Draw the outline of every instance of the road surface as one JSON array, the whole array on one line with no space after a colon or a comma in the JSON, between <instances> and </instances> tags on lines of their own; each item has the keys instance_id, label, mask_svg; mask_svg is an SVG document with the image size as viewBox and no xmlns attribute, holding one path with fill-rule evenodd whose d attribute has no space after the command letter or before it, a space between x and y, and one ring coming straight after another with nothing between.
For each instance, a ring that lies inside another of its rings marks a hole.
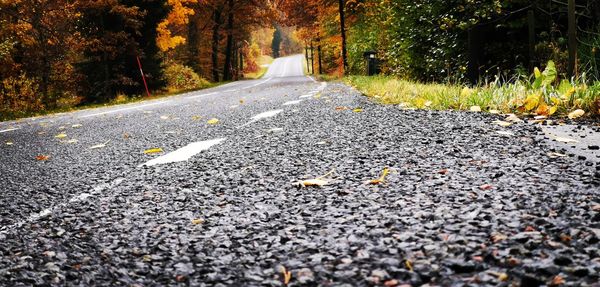
<instances>
[{"instance_id":1,"label":"road surface","mask_svg":"<svg viewBox=\"0 0 600 287\"><path fill-rule=\"evenodd\" d=\"M302 56L276 59L264 79L231 83L217 88L145 102L0 123L0 286L56 285L157 286L174 285L215 286L355 286L460 285L464 284L536 286L560 279L572 285L586 286L599 281L599 168L598 164L552 153L552 147L544 144L542 128L521 122L505 129L492 123L497 116L465 112L412 111L374 104L346 85L321 83L302 75Z\"/></svg>"}]
</instances>

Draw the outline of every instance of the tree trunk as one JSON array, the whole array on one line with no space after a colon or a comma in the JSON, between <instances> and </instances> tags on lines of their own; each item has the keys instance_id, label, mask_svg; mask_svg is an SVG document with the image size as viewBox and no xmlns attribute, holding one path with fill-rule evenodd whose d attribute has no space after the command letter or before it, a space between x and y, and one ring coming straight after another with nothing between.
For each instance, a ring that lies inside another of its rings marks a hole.
<instances>
[{"instance_id":1,"label":"tree trunk","mask_svg":"<svg viewBox=\"0 0 600 287\"><path fill-rule=\"evenodd\" d=\"M346 43L346 39L345 18L345 1L343 0L338 0L339 8L340 22L340 26L342 42L342 54L343 66L344 74L346 74L348 67L347 50Z\"/></svg>"},{"instance_id":2,"label":"tree trunk","mask_svg":"<svg viewBox=\"0 0 600 287\"><path fill-rule=\"evenodd\" d=\"M228 0L228 9L227 32L227 42L225 55L224 72L223 81L230 81L232 78L232 62L233 44L234 40L233 37L234 19L233 8L234 4L233 0Z\"/></svg>"},{"instance_id":3,"label":"tree trunk","mask_svg":"<svg viewBox=\"0 0 600 287\"><path fill-rule=\"evenodd\" d=\"M322 74L322 53L321 42L320 38L321 37L317 38L317 44L318 58L319 74Z\"/></svg>"},{"instance_id":4,"label":"tree trunk","mask_svg":"<svg viewBox=\"0 0 600 287\"><path fill-rule=\"evenodd\" d=\"M474 26L468 30L468 56L467 77L470 83L474 85L479 81L480 74L479 71L481 56L482 46L482 33L480 27Z\"/></svg>"},{"instance_id":5,"label":"tree trunk","mask_svg":"<svg viewBox=\"0 0 600 287\"><path fill-rule=\"evenodd\" d=\"M212 74L214 83L219 81L218 59L219 47L220 37L219 32L221 24L221 7L216 7L213 13L213 21L214 21L213 25L212 34Z\"/></svg>"}]
</instances>

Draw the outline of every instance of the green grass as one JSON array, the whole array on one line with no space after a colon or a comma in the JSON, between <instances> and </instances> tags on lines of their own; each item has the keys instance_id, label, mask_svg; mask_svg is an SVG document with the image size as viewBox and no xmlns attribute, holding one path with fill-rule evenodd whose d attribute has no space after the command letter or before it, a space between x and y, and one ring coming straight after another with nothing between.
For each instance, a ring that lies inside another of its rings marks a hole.
<instances>
[{"instance_id":1,"label":"green grass","mask_svg":"<svg viewBox=\"0 0 600 287\"><path fill-rule=\"evenodd\" d=\"M244 74L244 78L249 79L259 79L263 77L268 70L268 67L261 67L264 65L270 65L275 60L270 56L266 55L262 55L264 56L260 56L257 60L257 63L260 67L259 71L252 73L246 73Z\"/></svg>"},{"instance_id":2,"label":"green grass","mask_svg":"<svg viewBox=\"0 0 600 287\"><path fill-rule=\"evenodd\" d=\"M342 79L348 84L354 87L377 102L384 104L402 105L407 108L442 110L469 110L473 106L478 106L484 111L499 111L505 113L514 113L532 115L563 116L576 109L583 109L587 116L599 117L600 113L600 82L590 86L583 84L571 84L568 89L554 85L538 87L525 80L517 80L516 82L503 84L493 83L483 86L469 88L465 86L448 84L422 83L410 81L388 76L349 76Z\"/></svg>"}]
</instances>

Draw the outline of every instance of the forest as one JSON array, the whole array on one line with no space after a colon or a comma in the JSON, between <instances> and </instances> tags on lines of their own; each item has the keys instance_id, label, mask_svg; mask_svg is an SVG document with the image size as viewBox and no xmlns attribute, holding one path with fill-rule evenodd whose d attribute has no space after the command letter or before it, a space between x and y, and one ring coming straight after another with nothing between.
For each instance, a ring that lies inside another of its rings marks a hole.
<instances>
[{"instance_id":1,"label":"forest","mask_svg":"<svg viewBox=\"0 0 600 287\"><path fill-rule=\"evenodd\" d=\"M491 81L506 83L534 74L534 67L543 68L550 60L556 72L557 84L561 80L594 85L600 77L598 65L600 41L600 0L539 0L535 1L463 0L445 1L401 0L73 0L0 0L0 118L13 118L38 112L108 102L123 98L146 96L145 83L150 93L171 93L202 88L221 82L242 79L246 73L257 72L260 68L257 59L264 55L276 57L299 53L306 53L310 73L340 76L347 75L362 75L366 73L365 52L376 54L379 73L413 81L478 85ZM591 105L600 105L597 95L592 95Z\"/></svg>"}]
</instances>

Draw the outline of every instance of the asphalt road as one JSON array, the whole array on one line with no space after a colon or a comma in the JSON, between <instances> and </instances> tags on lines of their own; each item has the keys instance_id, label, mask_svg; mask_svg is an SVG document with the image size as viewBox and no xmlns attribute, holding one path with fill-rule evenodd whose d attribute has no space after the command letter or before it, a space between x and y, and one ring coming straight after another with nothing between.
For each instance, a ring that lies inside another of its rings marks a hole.
<instances>
[{"instance_id":1,"label":"asphalt road","mask_svg":"<svg viewBox=\"0 0 600 287\"><path fill-rule=\"evenodd\" d=\"M591 286L599 280L600 202L600 166L594 162L553 153L557 149L543 139L544 129L522 122L503 129L492 122L500 116L466 112L412 111L374 104L346 85L320 83L302 74L302 55L277 59L262 80L236 82L221 87L152 101L0 123L0 286L56 285L153 286L175 285L210 286L282 286L289 279L289 286L440 285L540 286L559 279L572 286ZM298 186L297 182L317 178L325 186ZM377 186L367 181L379 178L386 167L390 174ZM148 150L161 148L163 152L146 154Z\"/></svg>"}]
</instances>

